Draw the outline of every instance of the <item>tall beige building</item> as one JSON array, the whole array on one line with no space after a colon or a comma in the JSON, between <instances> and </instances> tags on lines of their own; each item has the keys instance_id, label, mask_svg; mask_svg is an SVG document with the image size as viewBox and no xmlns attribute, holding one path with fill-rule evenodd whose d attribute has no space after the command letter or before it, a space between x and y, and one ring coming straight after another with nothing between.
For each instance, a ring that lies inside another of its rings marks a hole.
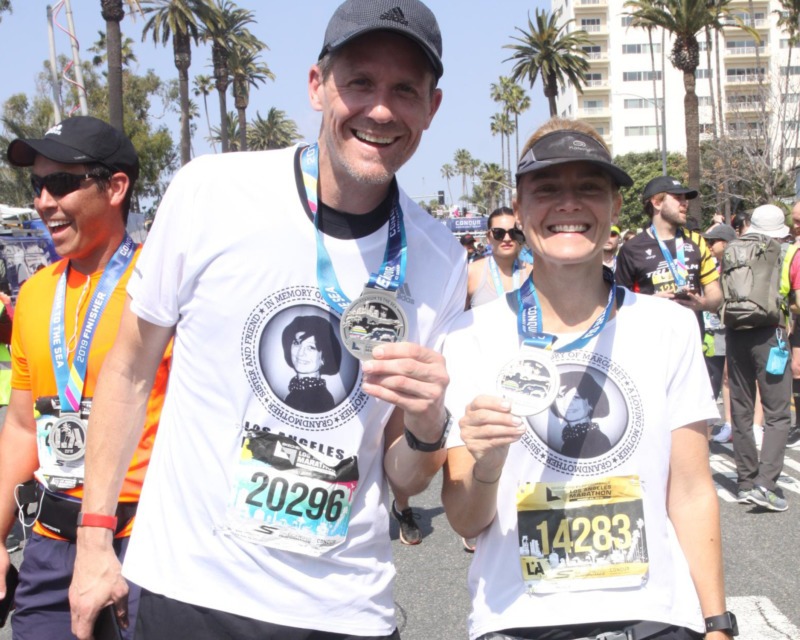
<instances>
[{"instance_id":1,"label":"tall beige building","mask_svg":"<svg viewBox=\"0 0 800 640\"><path fill-rule=\"evenodd\" d=\"M591 67L583 94L570 87L557 100L559 114L587 120L603 134L615 154L662 149L661 127L665 126L667 151L685 152L684 95L683 74L671 65L672 40L659 29L653 31L652 48L646 29L632 27L623 0L552 0L552 10L562 9L564 19L574 19L571 30L584 29L592 42L586 49ZM752 0L752 13L749 0L734 0L730 5L734 14L758 33L762 41L758 45L753 35L733 24L716 36L712 33L710 51L707 47L705 34L700 33L700 63L696 73L696 91L699 101L701 141L713 137L712 96L722 95L722 118L729 136L764 139L765 128L775 137L776 130L792 152L800 146L797 140L800 87L800 48L794 47L789 61L788 36L778 26L780 4L775 0ZM720 113L717 105L715 114L719 128ZM786 166L793 164L790 152Z\"/></svg>"}]
</instances>

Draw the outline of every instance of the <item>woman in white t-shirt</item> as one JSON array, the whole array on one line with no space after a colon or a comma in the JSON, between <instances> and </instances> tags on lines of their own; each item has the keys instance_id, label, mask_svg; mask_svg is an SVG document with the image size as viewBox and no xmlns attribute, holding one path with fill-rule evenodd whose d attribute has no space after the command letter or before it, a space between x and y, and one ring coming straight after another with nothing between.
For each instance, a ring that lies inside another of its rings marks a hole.
<instances>
[{"instance_id":1,"label":"woman in white t-shirt","mask_svg":"<svg viewBox=\"0 0 800 640\"><path fill-rule=\"evenodd\" d=\"M516 213L534 257L534 272L519 290L466 313L449 336L444 347L451 379L446 403L461 427L450 434L442 497L449 520L460 536L478 538L469 580L474 603L469 625L470 639L574 640L602 636L643 640L700 640L726 640L736 623L725 611L718 506L707 460L706 422L719 415L711 396L693 313L677 305L615 287L610 270L603 268L603 247L621 207L620 187L632 186L630 177L612 163L608 148L593 128L579 121L552 119L529 139L518 168Z\"/></svg>"}]
</instances>

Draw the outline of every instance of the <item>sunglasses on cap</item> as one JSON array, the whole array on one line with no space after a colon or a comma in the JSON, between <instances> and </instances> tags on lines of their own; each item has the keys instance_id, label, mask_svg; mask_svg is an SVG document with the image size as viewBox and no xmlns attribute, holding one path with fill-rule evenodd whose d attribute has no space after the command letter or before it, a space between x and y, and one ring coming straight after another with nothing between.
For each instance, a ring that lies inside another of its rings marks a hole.
<instances>
[{"instance_id":1,"label":"sunglasses on cap","mask_svg":"<svg viewBox=\"0 0 800 640\"><path fill-rule=\"evenodd\" d=\"M512 241L521 243L525 240L523 232L516 228L507 229L497 227L489 229L490 234L495 241L503 241L507 234Z\"/></svg>"},{"instance_id":2,"label":"sunglasses on cap","mask_svg":"<svg viewBox=\"0 0 800 640\"><path fill-rule=\"evenodd\" d=\"M79 189L83 181L90 179L94 179L106 177L107 172L100 172L81 174L75 174L64 172L57 172L43 176L31 175L30 180L35 197L40 197L44 188L46 188L49 194L55 197L62 197Z\"/></svg>"}]
</instances>

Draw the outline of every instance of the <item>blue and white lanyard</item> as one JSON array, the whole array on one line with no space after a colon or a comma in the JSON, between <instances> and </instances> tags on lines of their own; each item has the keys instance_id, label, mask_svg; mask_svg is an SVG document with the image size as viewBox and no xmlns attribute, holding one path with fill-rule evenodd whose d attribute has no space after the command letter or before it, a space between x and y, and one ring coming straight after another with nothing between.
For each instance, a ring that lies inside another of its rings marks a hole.
<instances>
[{"instance_id":1,"label":"blue and white lanyard","mask_svg":"<svg viewBox=\"0 0 800 640\"><path fill-rule=\"evenodd\" d=\"M314 218L317 252L317 273L318 285L323 296L333 309L341 315L351 302L341 289L328 252L324 245L319 228L317 187L319 175L319 162L318 147L316 143L301 151L300 164L309 207ZM397 194L392 203L388 227L388 238L382 266L378 272L370 275L367 287L392 292L396 292L405 280L407 255L407 244L402 210Z\"/></svg>"},{"instance_id":2,"label":"blue and white lanyard","mask_svg":"<svg viewBox=\"0 0 800 640\"><path fill-rule=\"evenodd\" d=\"M685 287L688 281L688 272L685 261L683 230L679 227L677 230L675 238L676 252L676 257L673 259L665 243L657 235L654 225L651 224L650 231L657 242L664 258L676 284L680 288Z\"/></svg>"},{"instance_id":3,"label":"blue and white lanyard","mask_svg":"<svg viewBox=\"0 0 800 640\"><path fill-rule=\"evenodd\" d=\"M498 297L502 296L506 293L499 270L499 268L493 256L488 256L489 267L494 286ZM512 291L518 289L520 285L519 280L520 276L520 272L518 268L518 262L515 258L512 268Z\"/></svg>"},{"instance_id":4,"label":"blue and white lanyard","mask_svg":"<svg viewBox=\"0 0 800 640\"><path fill-rule=\"evenodd\" d=\"M550 350L557 337L551 334L544 333L541 320L541 309L532 274L517 292L518 306L517 322L518 334L523 340L523 346ZM554 351L564 352L580 348L584 346L596 335L601 331L610 317L616 294L616 286L613 272L608 268L603 266L603 280L611 285L607 303L604 310L587 330L578 338L568 344L558 348Z\"/></svg>"},{"instance_id":5,"label":"blue and white lanyard","mask_svg":"<svg viewBox=\"0 0 800 640\"><path fill-rule=\"evenodd\" d=\"M83 324L71 367L68 362L68 348L64 341L65 332L64 315L69 267L68 263L57 285L50 323L50 340L51 354L62 412L80 412L80 405L83 393L91 343L105 308L114 290L134 257L136 245L127 234L106 267L90 302Z\"/></svg>"}]
</instances>

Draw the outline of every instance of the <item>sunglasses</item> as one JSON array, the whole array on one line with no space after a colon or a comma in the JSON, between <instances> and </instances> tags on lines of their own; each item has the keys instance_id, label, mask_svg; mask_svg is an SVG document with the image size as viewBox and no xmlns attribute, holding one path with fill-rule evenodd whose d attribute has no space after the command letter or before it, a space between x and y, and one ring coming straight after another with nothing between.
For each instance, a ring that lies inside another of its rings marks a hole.
<instances>
[{"instance_id":1,"label":"sunglasses","mask_svg":"<svg viewBox=\"0 0 800 640\"><path fill-rule=\"evenodd\" d=\"M516 228L506 229L497 227L489 229L489 233L495 241L503 241L507 234L512 241L521 243L524 242L524 236L523 232Z\"/></svg>"},{"instance_id":2,"label":"sunglasses","mask_svg":"<svg viewBox=\"0 0 800 640\"><path fill-rule=\"evenodd\" d=\"M40 197L44 188L54 197L62 197L79 189L83 181L90 179L96 179L104 176L90 173L82 174L75 174L63 172L57 172L43 176L31 175L30 180L35 197Z\"/></svg>"}]
</instances>

